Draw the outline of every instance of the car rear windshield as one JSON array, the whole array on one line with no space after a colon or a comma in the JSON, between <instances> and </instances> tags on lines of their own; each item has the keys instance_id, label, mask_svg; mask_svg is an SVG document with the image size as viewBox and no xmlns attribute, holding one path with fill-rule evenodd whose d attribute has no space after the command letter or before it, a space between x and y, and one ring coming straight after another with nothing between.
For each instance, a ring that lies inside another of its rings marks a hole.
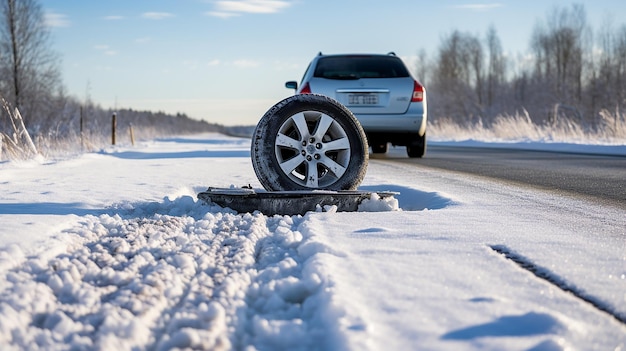
<instances>
[{"instance_id":1,"label":"car rear windshield","mask_svg":"<svg viewBox=\"0 0 626 351\"><path fill-rule=\"evenodd\" d=\"M317 65L314 73L314 77L333 79L349 79L372 78L388 78L409 77L409 73L400 59L394 56L334 56L320 58Z\"/></svg>"}]
</instances>

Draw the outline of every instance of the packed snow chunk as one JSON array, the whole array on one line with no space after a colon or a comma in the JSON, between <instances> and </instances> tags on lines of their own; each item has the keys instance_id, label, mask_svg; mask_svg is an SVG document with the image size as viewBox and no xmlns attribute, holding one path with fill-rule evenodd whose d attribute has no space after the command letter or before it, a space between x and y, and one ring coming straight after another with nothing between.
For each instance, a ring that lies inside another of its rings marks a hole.
<instances>
[{"instance_id":1,"label":"packed snow chunk","mask_svg":"<svg viewBox=\"0 0 626 351\"><path fill-rule=\"evenodd\" d=\"M157 350L187 349L200 350L226 350L231 348L230 343L226 337L214 338L206 331L190 328L184 328L175 332L166 340L160 344L158 346Z\"/></svg>"},{"instance_id":2,"label":"packed snow chunk","mask_svg":"<svg viewBox=\"0 0 626 351\"><path fill-rule=\"evenodd\" d=\"M328 276L327 275L327 271L323 267L319 265L318 260L313 259L307 261L303 268L302 273L302 277L301 281L305 288L309 291L313 293L317 292L325 283L324 277Z\"/></svg>"},{"instance_id":3,"label":"packed snow chunk","mask_svg":"<svg viewBox=\"0 0 626 351\"><path fill-rule=\"evenodd\" d=\"M300 244L302 240L302 235L300 232L291 230L291 228L286 225L278 227L274 233L274 238L279 239L284 246L289 247L294 247Z\"/></svg>"},{"instance_id":4,"label":"packed snow chunk","mask_svg":"<svg viewBox=\"0 0 626 351\"><path fill-rule=\"evenodd\" d=\"M0 344L4 345L9 343L14 337L13 333L14 329L18 329L20 325L21 326L28 324L30 321L30 315L26 312L19 311L19 307L14 308L10 303L0 302L0 314L3 318L0 318Z\"/></svg>"},{"instance_id":5,"label":"packed snow chunk","mask_svg":"<svg viewBox=\"0 0 626 351\"><path fill-rule=\"evenodd\" d=\"M172 201L168 196L164 200L165 204L171 206L168 214L171 216L182 216L188 213L195 207L196 203L195 199L191 196L185 196L177 197Z\"/></svg>"},{"instance_id":6,"label":"packed snow chunk","mask_svg":"<svg viewBox=\"0 0 626 351\"><path fill-rule=\"evenodd\" d=\"M382 197L377 193L373 192L369 199L365 199L359 204L358 208L358 212L377 212L396 211L400 211L398 200L394 196L390 196Z\"/></svg>"},{"instance_id":7,"label":"packed snow chunk","mask_svg":"<svg viewBox=\"0 0 626 351\"><path fill-rule=\"evenodd\" d=\"M0 249L0 271L4 271L12 268L22 263L25 258L25 256L23 252L19 246L15 244L12 244Z\"/></svg>"},{"instance_id":8,"label":"packed snow chunk","mask_svg":"<svg viewBox=\"0 0 626 351\"><path fill-rule=\"evenodd\" d=\"M307 288L307 287L301 280L295 277L291 276L276 281L276 291L285 302L297 304L301 303L309 296L311 292Z\"/></svg>"},{"instance_id":9,"label":"packed snow chunk","mask_svg":"<svg viewBox=\"0 0 626 351\"><path fill-rule=\"evenodd\" d=\"M99 349L106 349L110 350L121 349L133 349L145 344L151 339L151 332L149 326L133 316L131 312L117 306L109 305L105 304L100 312L104 317L102 323L99 327L95 339Z\"/></svg>"},{"instance_id":10,"label":"packed snow chunk","mask_svg":"<svg viewBox=\"0 0 626 351\"><path fill-rule=\"evenodd\" d=\"M253 332L255 336L255 345L258 350L303 350L310 349L312 341L307 331L307 326L301 319L285 320L270 320L262 318L258 316L253 316Z\"/></svg>"},{"instance_id":11,"label":"packed snow chunk","mask_svg":"<svg viewBox=\"0 0 626 351\"><path fill-rule=\"evenodd\" d=\"M316 207L315 212L319 212L336 213L338 209L339 208L335 205L324 205L323 208L318 204Z\"/></svg>"},{"instance_id":12,"label":"packed snow chunk","mask_svg":"<svg viewBox=\"0 0 626 351\"><path fill-rule=\"evenodd\" d=\"M161 341L158 345L157 350L161 351L161 350L184 349L190 349L192 344L196 338L188 331L179 330L171 335L166 335Z\"/></svg>"},{"instance_id":13,"label":"packed snow chunk","mask_svg":"<svg viewBox=\"0 0 626 351\"><path fill-rule=\"evenodd\" d=\"M60 294L63 287L63 283L61 279L58 275L53 275L48 279L47 284L52 290L56 295Z\"/></svg>"},{"instance_id":14,"label":"packed snow chunk","mask_svg":"<svg viewBox=\"0 0 626 351\"><path fill-rule=\"evenodd\" d=\"M173 256L173 263L176 268L186 276L193 276L196 272L196 263L192 255L186 254L177 254Z\"/></svg>"},{"instance_id":15,"label":"packed snow chunk","mask_svg":"<svg viewBox=\"0 0 626 351\"><path fill-rule=\"evenodd\" d=\"M48 315L44 320L43 327L52 331L59 334L68 334L81 331L82 325L69 318L64 312L57 310Z\"/></svg>"}]
</instances>

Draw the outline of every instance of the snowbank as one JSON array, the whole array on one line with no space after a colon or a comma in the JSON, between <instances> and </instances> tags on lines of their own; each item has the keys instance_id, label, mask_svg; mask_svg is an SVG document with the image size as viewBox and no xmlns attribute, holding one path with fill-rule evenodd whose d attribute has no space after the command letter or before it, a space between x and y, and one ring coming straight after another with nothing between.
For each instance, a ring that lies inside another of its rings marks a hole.
<instances>
[{"instance_id":1,"label":"snowbank","mask_svg":"<svg viewBox=\"0 0 626 351\"><path fill-rule=\"evenodd\" d=\"M535 267L542 267L554 277L607 306L616 316L625 315L626 281L623 250L626 221L623 211L543 192L517 188L472 177L371 160L362 190L399 192L395 199L373 199L362 204L362 212L340 213L331 207L302 216L264 216L259 213L242 214L199 202L194 195L210 186L224 187L247 184L259 187L249 161L249 140L210 135L200 137L159 140L130 148L119 147L66 160L0 164L0 184L11 190L0 193L0 343L3 349L131 349L364 350L397 349L613 349L626 346L626 327L614 317L526 270L493 248L505 247Z\"/></svg>"}]
</instances>

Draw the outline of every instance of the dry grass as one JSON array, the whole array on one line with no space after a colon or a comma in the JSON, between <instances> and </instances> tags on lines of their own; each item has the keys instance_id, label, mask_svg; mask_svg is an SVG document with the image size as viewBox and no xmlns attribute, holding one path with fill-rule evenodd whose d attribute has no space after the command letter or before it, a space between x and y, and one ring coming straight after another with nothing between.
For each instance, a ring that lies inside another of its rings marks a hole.
<instances>
[{"instance_id":1,"label":"dry grass","mask_svg":"<svg viewBox=\"0 0 626 351\"><path fill-rule=\"evenodd\" d=\"M553 124L538 125L533 122L527 113L519 113L515 115L500 115L488 126L481 121L466 125L461 124L445 119L441 119L429 124L429 138L433 140L448 141L454 141L471 140L497 142L555 142L585 144L622 145L626 144L626 116L617 111L613 113L604 109L600 114L601 118L596 128L588 128L570 120L562 119Z\"/></svg>"}]
</instances>

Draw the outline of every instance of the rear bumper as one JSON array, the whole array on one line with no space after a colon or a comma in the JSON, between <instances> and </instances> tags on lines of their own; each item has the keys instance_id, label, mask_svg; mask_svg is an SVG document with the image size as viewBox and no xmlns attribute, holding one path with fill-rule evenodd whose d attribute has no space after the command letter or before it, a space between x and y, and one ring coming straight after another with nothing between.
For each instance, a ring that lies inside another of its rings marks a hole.
<instances>
[{"instance_id":1,"label":"rear bumper","mask_svg":"<svg viewBox=\"0 0 626 351\"><path fill-rule=\"evenodd\" d=\"M421 136L425 131L425 119L421 116L416 116L402 115L398 116L394 115L356 115L355 117L358 119L362 127L365 132L391 132L414 133L419 133Z\"/></svg>"},{"instance_id":2,"label":"rear bumper","mask_svg":"<svg viewBox=\"0 0 626 351\"><path fill-rule=\"evenodd\" d=\"M417 114L413 115L409 114L397 115L375 115L370 114L366 115L354 115L359 121L363 129L367 133L388 133L411 134L417 134L421 136L426 132L427 119L425 114Z\"/></svg>"},{"instance_id":3,"label":"rear bumper","mask_svg":"<svg viewBox=\"0 0 626 351\"><path fill-rule=\"evenodd\" d=\"M367 136L369 144L391 142L392 144L404 146L414 142L417 138L425 135L427 122L426 103L422 104L412 104L406 114L395 114L391 115L379 114L355 114Z\"/></svg>"},{"instance_id":4,"label":"rear bumper","mask_svg":"<svg viewBox=\"0 0 626 351\"><path fill-rule=\"evenodd\" d=\"M422 136L426 132L427 116L425 100L424 103L412 103L404 114L354 114L359 121L363 129L367 133L382 132L386 133L415 134Z\"/></svg>"}]
</instances>

